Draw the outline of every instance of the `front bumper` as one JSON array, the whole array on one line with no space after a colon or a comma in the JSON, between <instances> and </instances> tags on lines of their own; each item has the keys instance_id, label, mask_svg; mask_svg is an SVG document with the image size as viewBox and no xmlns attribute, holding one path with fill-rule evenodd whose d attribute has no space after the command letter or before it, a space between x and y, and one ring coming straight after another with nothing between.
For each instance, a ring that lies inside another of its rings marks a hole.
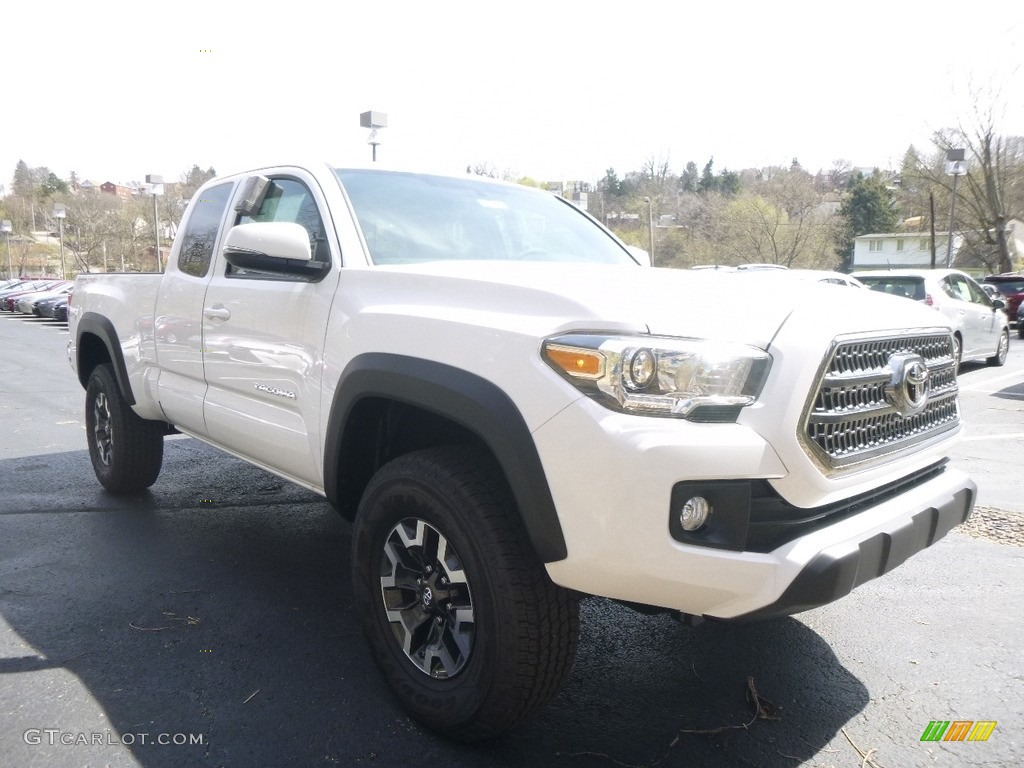
<instances>
[{"instance_id":1,"label":"front bumper","mask_svg":"<svg viewBox=\"0 0 1024 768\"><path fill-rule=\"evenodd\" d=\"M894 519L881 530L861 540L838 543L823 550L807 563L779 598L772 604L735 618L742 620L754 620L786 616L830 603L848 594L855 588L890 571L918 552L930 546L970 516L976 494L974 484L970 483L958 491L913 514Z\"/></svg>"},{"instance_id":2,"label":"front bumper","mask_svg":"<svg viewBox=\"0 0 1024 768\"><path fill-rule=\"evenodd\" d=\"M688 543L672 536L672 489L679 483L778 479L790 474L770 445L751 429L739 424L699 424L610 413L585 398L564 410L533 432L567 543L567 558L547 564L548 573L557 584L588 594L720 619L754 619L791 614L839 599L860 584L885 573L933 543L970 515L977 486L961 471L940 465L941 454L916 457L872 470L869 488L847 479L846 496L884 488L928 467L921 480L866 499L850 512L809 525L759 551L705 542ZM835 493L821 496L833 504Z\"/></svg>"}]
</instances>

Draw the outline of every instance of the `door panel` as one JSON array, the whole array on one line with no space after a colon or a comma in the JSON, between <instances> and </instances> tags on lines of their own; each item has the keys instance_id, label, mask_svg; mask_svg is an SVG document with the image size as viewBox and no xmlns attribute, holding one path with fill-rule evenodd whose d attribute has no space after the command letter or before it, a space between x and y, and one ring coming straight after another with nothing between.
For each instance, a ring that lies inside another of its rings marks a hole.
<instances>
[{"instance_id":1,"label":"door panel","mask_svg":"<svg viewBox=\"0 0 1024 768\"><path fill-rule=\"evenodd\" d=\"M203 304L203 359L207 388L204 411L209 437L226 448L317 487L322 487L322 463L319 415L324 335L340 271L333 269L324 280L312 282L238 270L228 266L220 255ZM270 177L273 183L260 211L252 217L237 217L236 223L255 221L289 221L302 224L310 235L314 257L338 264L336 239L324 229L323 198L312 180L297 173L287 177Z\"/></svg>"}]
</instances>

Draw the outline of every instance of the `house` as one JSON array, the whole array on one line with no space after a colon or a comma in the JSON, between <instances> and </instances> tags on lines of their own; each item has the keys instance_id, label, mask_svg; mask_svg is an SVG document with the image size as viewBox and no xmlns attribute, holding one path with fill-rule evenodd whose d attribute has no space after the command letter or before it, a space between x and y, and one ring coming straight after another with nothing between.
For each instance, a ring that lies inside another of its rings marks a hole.
<instances>
[{"instance_id":1,"label":"house","mask_svg":"<svg viewBox=\"0 0 1024 768\"><path fill-rule=\"evenodd\" d=\"M916 232L867 234L855 238L851 269L932 268L930 235L926 232ZM993 272L999 259L991 253L993 246L987 244L983 231L953 232L952 241L952 259L947 261L951 266L971 272ZM1017 269L1024 255L1024 222L1010 220L1006 227L1007 244L1011 263ZM935 246L935 267L946 267L949 244L949 232L937 232ZM991 256L983 259L979 254Z\"/></svg>"},{"instance_id":2,"label":"house","mask_svg":"<svg viewBox=\"0 0 1024 768\"><path fill-rule=\"evenodd\" d=\"M932 267L931 239L927 232L907 232L903 233L882 233L861 235L854 239L854 251L851 266L853 270L871 269L928 268ZM944 267L947 261L948 233L940 237L937 232L935 266ZM956 254L963 242L962 234L953 233L953 256L955 261Z\"/></svg>"},{"instance_id":3,"label":"house","mask_svg":"<svg viewBox=\"0 0 1024 768\"><path fill-rule=\"evenodd\" d=\"M132 191L129 187L117 184L113 182L107 181L100 185L100 191L104 193L116 195L118 197L124 200L130 199L132 195Z\"/></svg>"}]
</instances>

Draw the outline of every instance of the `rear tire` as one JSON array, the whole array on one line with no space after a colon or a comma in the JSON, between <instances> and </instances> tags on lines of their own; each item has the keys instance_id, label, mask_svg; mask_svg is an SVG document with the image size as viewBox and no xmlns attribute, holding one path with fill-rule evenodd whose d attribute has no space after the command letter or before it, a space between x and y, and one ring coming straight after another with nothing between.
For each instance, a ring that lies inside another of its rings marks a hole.
<instances>
[{"instance_id":1,"label":"rear tire","mask_svg":"<svg viewBox=\"0 0 1024 768\"><path fill-rule=\"evenodd\" d=\"M560 690L574 659L579 627L578 601L567 591L553 584L536 556L498 468L478 451L450 446L409 453L382 467L368 484L354 524L352 565L355 597L373 655L389 685L405 709L426 726L461 741L480 741L514 728L538 712Z\"/></svg>"},{"instance_id":2,"label":"rear tire","mask_svg":"<svg viewBox=\"0 0 1024 768\"><path fill-rule=\"evenodd\" d=\"M111 365L103 364L96 367L90 376L86 392L86 427L90 457L97 478L106 489L114 493L124 494L142 491L152 485L159 475L162 463L164 423L144 420L135 413L122 397Z\"/></svg>"},{"instance_id":3,"label":"rear tire","mask_svg":"<svg viewBox=\"0 0 1024 768\"><path fill-rule=\"evenodd\" d=\"M1004 329L1001 334L999 340L996 354L986 359L987 365L998 367L1004 365L1007 358L1009 346L1009 333L1008 329Z\"/></svg>"}]
</instances>

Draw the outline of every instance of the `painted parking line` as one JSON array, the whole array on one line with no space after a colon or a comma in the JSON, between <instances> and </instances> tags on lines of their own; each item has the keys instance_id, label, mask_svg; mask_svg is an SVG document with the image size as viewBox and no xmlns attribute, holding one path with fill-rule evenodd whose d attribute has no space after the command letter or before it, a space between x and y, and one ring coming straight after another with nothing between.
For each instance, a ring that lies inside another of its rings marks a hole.
<instances>
[{"instance_id":1,"label":"painted parking line","mask_svg":"<svg viewBox=\"0 0 1024 768\"><path fill-rule=\"evenodd\" d=\"M962 437L961 441L966 442L988 440L999 440L1024 438L1024 432L1018 432L1016 433L1004 433L985 435L970 435Z\"/></svg>"},{"instance_id":2,"label":"painted parking line","mask_svg":"<svg viewBox=\"0 0 1024 768\"><path fill-rule=\"evenodd\" d=\"M1021 379L1022 375L1021 371L1014 371L999 376L991 377L987 377L984 381L972 386L959 386L960 391L966 391L981 392L990 394L998 390L992 388L992 385L1003 380L1015 378Z\"/></svg>"}]
</instances>

